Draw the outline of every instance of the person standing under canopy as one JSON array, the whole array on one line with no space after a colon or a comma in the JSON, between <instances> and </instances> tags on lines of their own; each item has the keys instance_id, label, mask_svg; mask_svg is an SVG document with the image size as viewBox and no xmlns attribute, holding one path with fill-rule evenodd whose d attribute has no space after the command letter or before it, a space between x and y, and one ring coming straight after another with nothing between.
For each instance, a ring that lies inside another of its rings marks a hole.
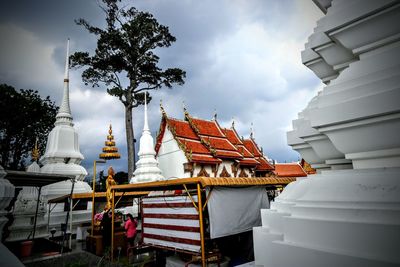
<instances>
[{"instance_id":1,"label":"person standing under canopy","mask_svg":"<svg viewBox=\"0 0 400 267\"><path fill-rule=\"evenodd\" d=\"M126 231L126 236L130 247L132 247L134 246L134 242L137 234L137 222L129 212L127 215L127 217L128 217L126 221L124 226Z\"/></svg>"}]
</instances>

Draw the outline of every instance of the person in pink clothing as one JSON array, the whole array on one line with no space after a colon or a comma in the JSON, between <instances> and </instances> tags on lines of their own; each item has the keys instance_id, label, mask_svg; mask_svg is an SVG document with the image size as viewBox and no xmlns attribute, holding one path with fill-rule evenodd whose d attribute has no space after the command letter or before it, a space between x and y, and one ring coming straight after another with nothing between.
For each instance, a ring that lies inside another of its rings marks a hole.
<instances>
[{"instance_id":1,"label":"person in pink clothing","mask_svg":"<svg viewBox=\"0 0 400 267\"><path fill-rule=\"evenodd\" d=\"M137 221L133 217L131 214L127 214L127 219L124 226L126 231L126 236L130 246L134 246L134 242L137 234L137 228L136 230L137 225Z\"/></svg>"}]
</instances>

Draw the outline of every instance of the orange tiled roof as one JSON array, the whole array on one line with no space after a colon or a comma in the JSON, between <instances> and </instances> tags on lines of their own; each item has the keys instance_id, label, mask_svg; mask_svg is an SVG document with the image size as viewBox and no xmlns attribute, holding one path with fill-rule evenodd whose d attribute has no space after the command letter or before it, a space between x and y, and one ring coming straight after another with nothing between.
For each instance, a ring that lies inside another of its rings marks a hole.
<instances>
[{"instance_id":1,"label":"orange tiled roof","mask_svg":"<svg viewBox=\"0 0 400 267\"><path fill-rule=\"evenodd\" d=\"M307 162L306 162L303 158L300 163L300 165L307 174L307 175L316 174L316 169L312 168L312 166Z\"/></svg>"},{"instance_id":2,"label":"orange tiled roof","mask_svg":"<svg viewBox=\"0 0 400 267\"><path fill-rule=\"evenodd\" d=\"M257 157L257 161L261 164L257 166L256 170L259 171L269 171L274 170L274 167L263 157L259 157L258 159Z\"/></svg>"},{"instance_id":3,"label":"orange tiled roof","mask_svg":"<svg viewBox=\"0 0 400 267\"><path fill-rule=\"evenodd\" d=\"M229 158L238 161L240 165L254 167L260 171L268 171L274 169L265 159L255 143L252 139L242 141L238 135L234 128L230 129L225 129L221 128L216 120L210 121L190 117L188 113L185 113L185 121L167 117L164 112L160 128L159 134L156 141L156 152L158 153L166 127L170 130L174 137L185 154L189 161L203 163L221 163L223 158Z\"/></svg>"},{"instance_id":4,"label":"orange tiled roof","mask_svg":"<svg viewBox=\"0 0 400 267\"><path fill-rule=\"evenodd\" d=\"M210 151L215 151L215 156L218 157L223 158L242 159L243 157L239 152L235 146L230 142L224 133L221 128L215 120L209 121L191 117L187 114L185 114L186 118L191 126L198 135L209 147Z\"/></svg>"},{"instance_id":5,"label":"orange tiled roof","mask_svg":"<svg viewBox=\"0 0 400 267\"><path fill-rule=\"evenodd\" d=\"M223 131L230 142L235 145L243 145L243 144L239 137L234 129L232 129L224 128Z\"/></svg>"},{"instance_id":6,"label":"orange tiled roof","mask_svg":"<svg viewBox=\"0 0 400 267\"><path fill-rule=\"evenodd\" d=\"M306 173L301 166L297 163L276 163L274 173L279 177L306 177L307 175Z\"/></svg>"},{"instance_id":7,"label":"orange tiled roof","mask_svg":"<svg viewBox=\"0 0 400 267\"><path fill-rule=\"evenodd\" d=\"M274 169L274 168L264 157L262 153L255 142L252 138L248 139L243 140L243 143L246 148L251 152L260 164L256 167L256 171L270 171Z\"/></svg>"},{"instance_id":8,"label":"orange tiled roof","mask_svg":"<svg viewBox=\"0 0 400 267\"><path fill-rule=\"evenodd\" d=\"M256 159L252 158L245 158L241 160L240 161L240 165L245 166L256 166L260 164Z\"/></svg>"},{"instance_id":9,"label":"orange tiled roof","mask_svg":"<svg viewBox=\"0 0 400 267\"><path fill-rule=\"evenodd\" d=\"M192 154L191 160L192 162L205 163L211 163L213 164L220 163L223 161L219 159L212 156L213 155L208 155Z\"/></svg>"},{"instance_id":10,"label":"orange tiled roof","mask_svg":"<svg viewBox=\"0 0 400 267\"><path fill-rule=\"evenodd\" d=\"M213 156L210 150L201 142L200 138L194 131L187 121L178 120L173 118L169 118L165 116L163 116L160 127L159 135L157 136L155 149L157 154L161 146L162 138L164 134L166 126L170 130L178 144L180 145L189 161L201 163L217 164L223 161Z\"/></svg>"},{"instance_id":11,"label":"orange tiled roof","mask_svg":"<svg viewBox=\"0 0 400 267\"><path fill-rule=\"evenodd\" d=\"M247 166L256 166L261 164L255 159L253 154L246 148L241 140L238 135L235 129L234 128L230 129L225 128L223 131L226 135L229 141L236 146L237 150L242 154L244 158L239 161L240 165Z\"/></svg>"},{"instance_id":12,"label":"orange tiled roof","mask_svg":"<svg viewBox=\"0 0 400 267\"><path fill-rule=\"evenodd\" d=\"M175 119L171 118L167 118L169 127L175 132L177 136L191 139L198 140L200 139L190 126L188 122Z\"/></svg>"},{"instance_id":13,"label":"orange tiled roof","mask_svg":"<svg viewBox=\"0 0 400 267\"><path fill-rule=\"evenodd\" d=\"M207 148L206 146L205 146L198 140L185 139L180 137L176 137L176 138L180 143L184 145L187 150L193 153L204 154L210 154L210 152Z\"/></svg>"},{"instance_id":14,"label":"orange tiled roof","mask_svg":"<svg viewBox=\"0 0 400 267\"><path fill-rule=\"evenodd\" d=\"M243 140L243 143L246 148L256 157L260 157L262 156L261 152L258 148L254 141L250 138L251 139L247 139Z\"/></svg>"},{"instance_id":15,"label":"orange tiled roof","mask_svg":"<svg viewBox=\"0 0 400 267\"><path fill-rule=\"evenodd\" d=\"M209 136L219 137L226 138L226 137L221 130L215 121L209 121L196 118L190 118L195 127L198 129L199 133L199 134Z\"/></svg>"}]
</instances>

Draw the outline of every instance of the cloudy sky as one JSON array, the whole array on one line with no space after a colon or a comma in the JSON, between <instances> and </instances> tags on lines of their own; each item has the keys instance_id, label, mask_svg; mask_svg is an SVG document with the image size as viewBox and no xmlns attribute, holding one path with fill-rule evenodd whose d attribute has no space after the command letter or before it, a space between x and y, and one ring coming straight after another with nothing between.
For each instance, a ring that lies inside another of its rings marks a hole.
<instances>
[{"instance_id":1,"label":"cloudy sky","mask_svg":"<svg viewBox=\"0 0 400 267\"><path fill-rule=\"evenodd\" d=\"M268 157L281 162L299 160L299 155L286 145L286 131L291 130L291 122L322 86L320 81L311 71L301 64L300 52L304 49L304 44L322 13L310 0L151 0L125 1L125 5L134 5L140 10L151 12L161 24L167 25L177 40L171 47L159 51L161 67L179 67L187 72L186 85L152 92L153 100L149 106L150 126L154 136L159 127L160 120L159 103L161 98L169 116L183 118L182 101L192 116L209 119L217 112L219 124L228 127L234 117L236 128L240 135L248 138L252 123L256 140ZM19 88L38 90L43 97L49 95L58 105L62 100L63 72L67 36L71 38L71 51L94 51L96 44L96 39L74 23L74 19L85 18L93 25L104 26L104 13L99 9L97 0L41 1L15 0L2 2L0 10L0 82ZM70 72L70 100L75 126L79 133L80 148L85 158L83 164L91 174L93 161L97 159L105 140L109 122L113 125L115 138L122 155L121 159L110 162L118 171L127 169L123 105L115 98L107 95L104 87L94 89L83 84L78 69ZM138 140L143 124L143 106L134 110L134 129Z\"/></svg>"}]
</instances>

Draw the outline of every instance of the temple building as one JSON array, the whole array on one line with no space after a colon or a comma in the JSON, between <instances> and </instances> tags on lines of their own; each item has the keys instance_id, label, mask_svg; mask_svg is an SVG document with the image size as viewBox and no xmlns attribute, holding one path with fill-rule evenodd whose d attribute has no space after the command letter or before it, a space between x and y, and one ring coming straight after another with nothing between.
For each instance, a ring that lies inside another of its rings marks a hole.
<instances>
[{"instance_id":1,"label":"temple building","mask_svg":"<svg viewBox=\"0 0 400 267\"><path fill-rule=\"evenodd\" d=\"M213 120L205 120L192 117L184 108L184 120L175 119L167 116L165 110L161 106L162 116L159 134L158 134L155 148L160 166L166 179L202 176L211 177L249 177L264 176L272 174L273 167L264 156L251 135L249 139L244 139L240 138L232 124L231 128L222 128L219 124L215 116Z\"/></svg>"},{"instance_id":2,"label":"temple building","mask_svg":"<svg viewBox=\"0 0 400 267\"><path fill-rule=\"evenodd\" d=\"M80 164L84 158L80 151L79 147L78 134L76 130L73 126L73 118L71 114L69 99L69 41L68 39L65 70L63 96L62 102L56 117L55 127L53 128L48 137L45 154L41 157L40 162L43 165L40 170L41 173L69 175L75 176L74 193L87 193L92 191L90 185L83 181L88 172ZM72 185L71 181L65 181L49 185L43 188L43 197L47 200L63 195L70 194ZM68 208L67 205L58 205L51 211L50 222L50 228L60 229L61 225L65 220ZM78 210L74 212L74 225L77 226L82 223L91 221L91 205L84 201L80 201Z\"/></svg>"}]
</instances>

